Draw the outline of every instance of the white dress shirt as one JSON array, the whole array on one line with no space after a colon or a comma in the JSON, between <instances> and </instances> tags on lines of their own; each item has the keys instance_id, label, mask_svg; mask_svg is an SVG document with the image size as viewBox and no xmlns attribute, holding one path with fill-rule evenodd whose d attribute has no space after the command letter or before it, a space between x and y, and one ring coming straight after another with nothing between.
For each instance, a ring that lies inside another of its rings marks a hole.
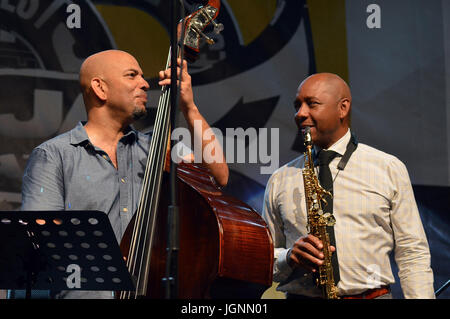
<instances>
[{"instance_id":1,"label":"white dress shirt","mask_svg":"<svg viewBox=\"0 0 450 319\"><path fill-rule=\"evenodd\" d=\"M333 212L336 219L335 229L336 245L339 263L340 277L338 288L338 295L349 295L358 294L370 289L394 283L394 279L391 269L389 255L394 249L402 290L406 298L434 298L433 283L433 275L430 265L430 256L428 244L417 207L406 167L399 159L369 146L359 143L349 160L344 170L338 170L337 166L351 137L350 129L346 134L328 149L340 154L329 165L333 178ZM278 290L308 296L320 296L321 292L313 283L312 274L299 267L293 269L287 264L286 254L299 237L307 235L307 214L302 173L301 169L304 165L304 156L302 155L274 172L268 182L265 193L263 216L269 227L273 238L275 250L274 281L280 282Z\"/></svg>"}]
</instances>

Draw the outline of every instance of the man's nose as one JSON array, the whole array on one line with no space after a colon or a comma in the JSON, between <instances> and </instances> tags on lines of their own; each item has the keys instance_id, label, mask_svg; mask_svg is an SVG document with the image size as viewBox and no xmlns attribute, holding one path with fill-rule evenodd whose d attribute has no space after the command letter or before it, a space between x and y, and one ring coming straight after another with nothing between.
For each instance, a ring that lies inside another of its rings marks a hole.
<instances>
[{"instance_id":1,"label":"man's nose","mask_svg":"<svg viewBox=\"0 0 450 319\"><path fill-rule=\"evenodd\" d=\"M147 81L142 77L142 82L141 87L144 91L148 91L150 87Z\"/></svg>"},{"instance_id":2,"label":"man's nose","mask_svg":"<svg viewBox=\"0 0 450 319\"><path fill-rule=\"evenodd\" d=\"M298 120L302 120L306 119L309 115L308 105L307 107L306 103L302 103L297 111L295 115L295 118Z\"/></svg>"}]
</instances>

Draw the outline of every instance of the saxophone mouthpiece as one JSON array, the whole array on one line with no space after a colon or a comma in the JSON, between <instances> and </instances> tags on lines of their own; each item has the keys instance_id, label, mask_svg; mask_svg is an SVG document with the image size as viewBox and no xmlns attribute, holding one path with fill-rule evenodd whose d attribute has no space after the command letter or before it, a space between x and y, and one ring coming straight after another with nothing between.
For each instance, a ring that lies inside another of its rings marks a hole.
<instances>
[{"instance_id":1,"label":"saxophone mouthpiece","mask_svg":"<svg viewBox=\"0 0 450 319\"><path fill-rule=\"evenodd\" d=\"M304 137L304 142L305 146L312 145L311 130L312 129L308 126L307 126L302 129L303 139Z\"/></svg>"}]
</instances>

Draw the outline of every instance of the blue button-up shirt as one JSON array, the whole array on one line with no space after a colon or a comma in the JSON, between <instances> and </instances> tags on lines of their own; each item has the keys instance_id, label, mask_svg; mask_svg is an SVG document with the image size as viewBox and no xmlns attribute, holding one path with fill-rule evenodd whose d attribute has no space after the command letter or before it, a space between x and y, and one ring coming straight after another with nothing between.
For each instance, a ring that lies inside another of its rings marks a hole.
<instances>
[{"instance_id":1,"label":"blue button-up shirt","mask_svg":"<svg viewBox=\"0 0 450 319\"><path fill-rule=\"evenodd\" d=\"M120 140L117 147L117 170L114 166L106 152L94 146L90 141L81 121L75 128L44 143L34 149L30 156L23 176L22 195L22 210L97 210L105 212L108 216L118 241L120 241L133 214L137 208L148 151L151 138L149 134L144 134L130 128Z\"/></svg>"},{"instance_id":2,"label":"blue button-up shirt","mask_svg":"<svg viewBox=\"0 0 450 319\"><path fill-rule=\"evenodd\" d=\"M30 156L23 176L22 193L22 210L99 210L107 214L119 243L138 205L141 187L151 138L151 134L144 134L130 128L120 140L117 147L117 170L114 166L106 152L94 146L90 141L81 121L75 128L44 143L34 149ZM95 291L67 290L59 293L54 297L61 298L111 298L113 293L105 291Z\"/></svg>"}]
</instances>

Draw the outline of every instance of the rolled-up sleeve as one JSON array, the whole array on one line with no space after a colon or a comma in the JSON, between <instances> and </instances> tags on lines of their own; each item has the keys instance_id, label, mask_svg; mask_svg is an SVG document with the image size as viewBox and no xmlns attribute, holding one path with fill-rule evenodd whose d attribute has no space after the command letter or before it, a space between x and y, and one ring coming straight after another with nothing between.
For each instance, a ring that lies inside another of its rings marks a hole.
<instances>
[{"instance_id":1,"label":"rolled-up sleeve","mask_svg":"<svg viewBox=\"0 0 450 319\"><path fill-rule=\"evenodd\" d=\"M63 177L62 170L60 163L56 156L52 156L48 151L40 148L35 148L31 154L24 172L22 183L22 205L21 210L64 210L65 206L64 199Z\"/></svg>"}]
</instances>

